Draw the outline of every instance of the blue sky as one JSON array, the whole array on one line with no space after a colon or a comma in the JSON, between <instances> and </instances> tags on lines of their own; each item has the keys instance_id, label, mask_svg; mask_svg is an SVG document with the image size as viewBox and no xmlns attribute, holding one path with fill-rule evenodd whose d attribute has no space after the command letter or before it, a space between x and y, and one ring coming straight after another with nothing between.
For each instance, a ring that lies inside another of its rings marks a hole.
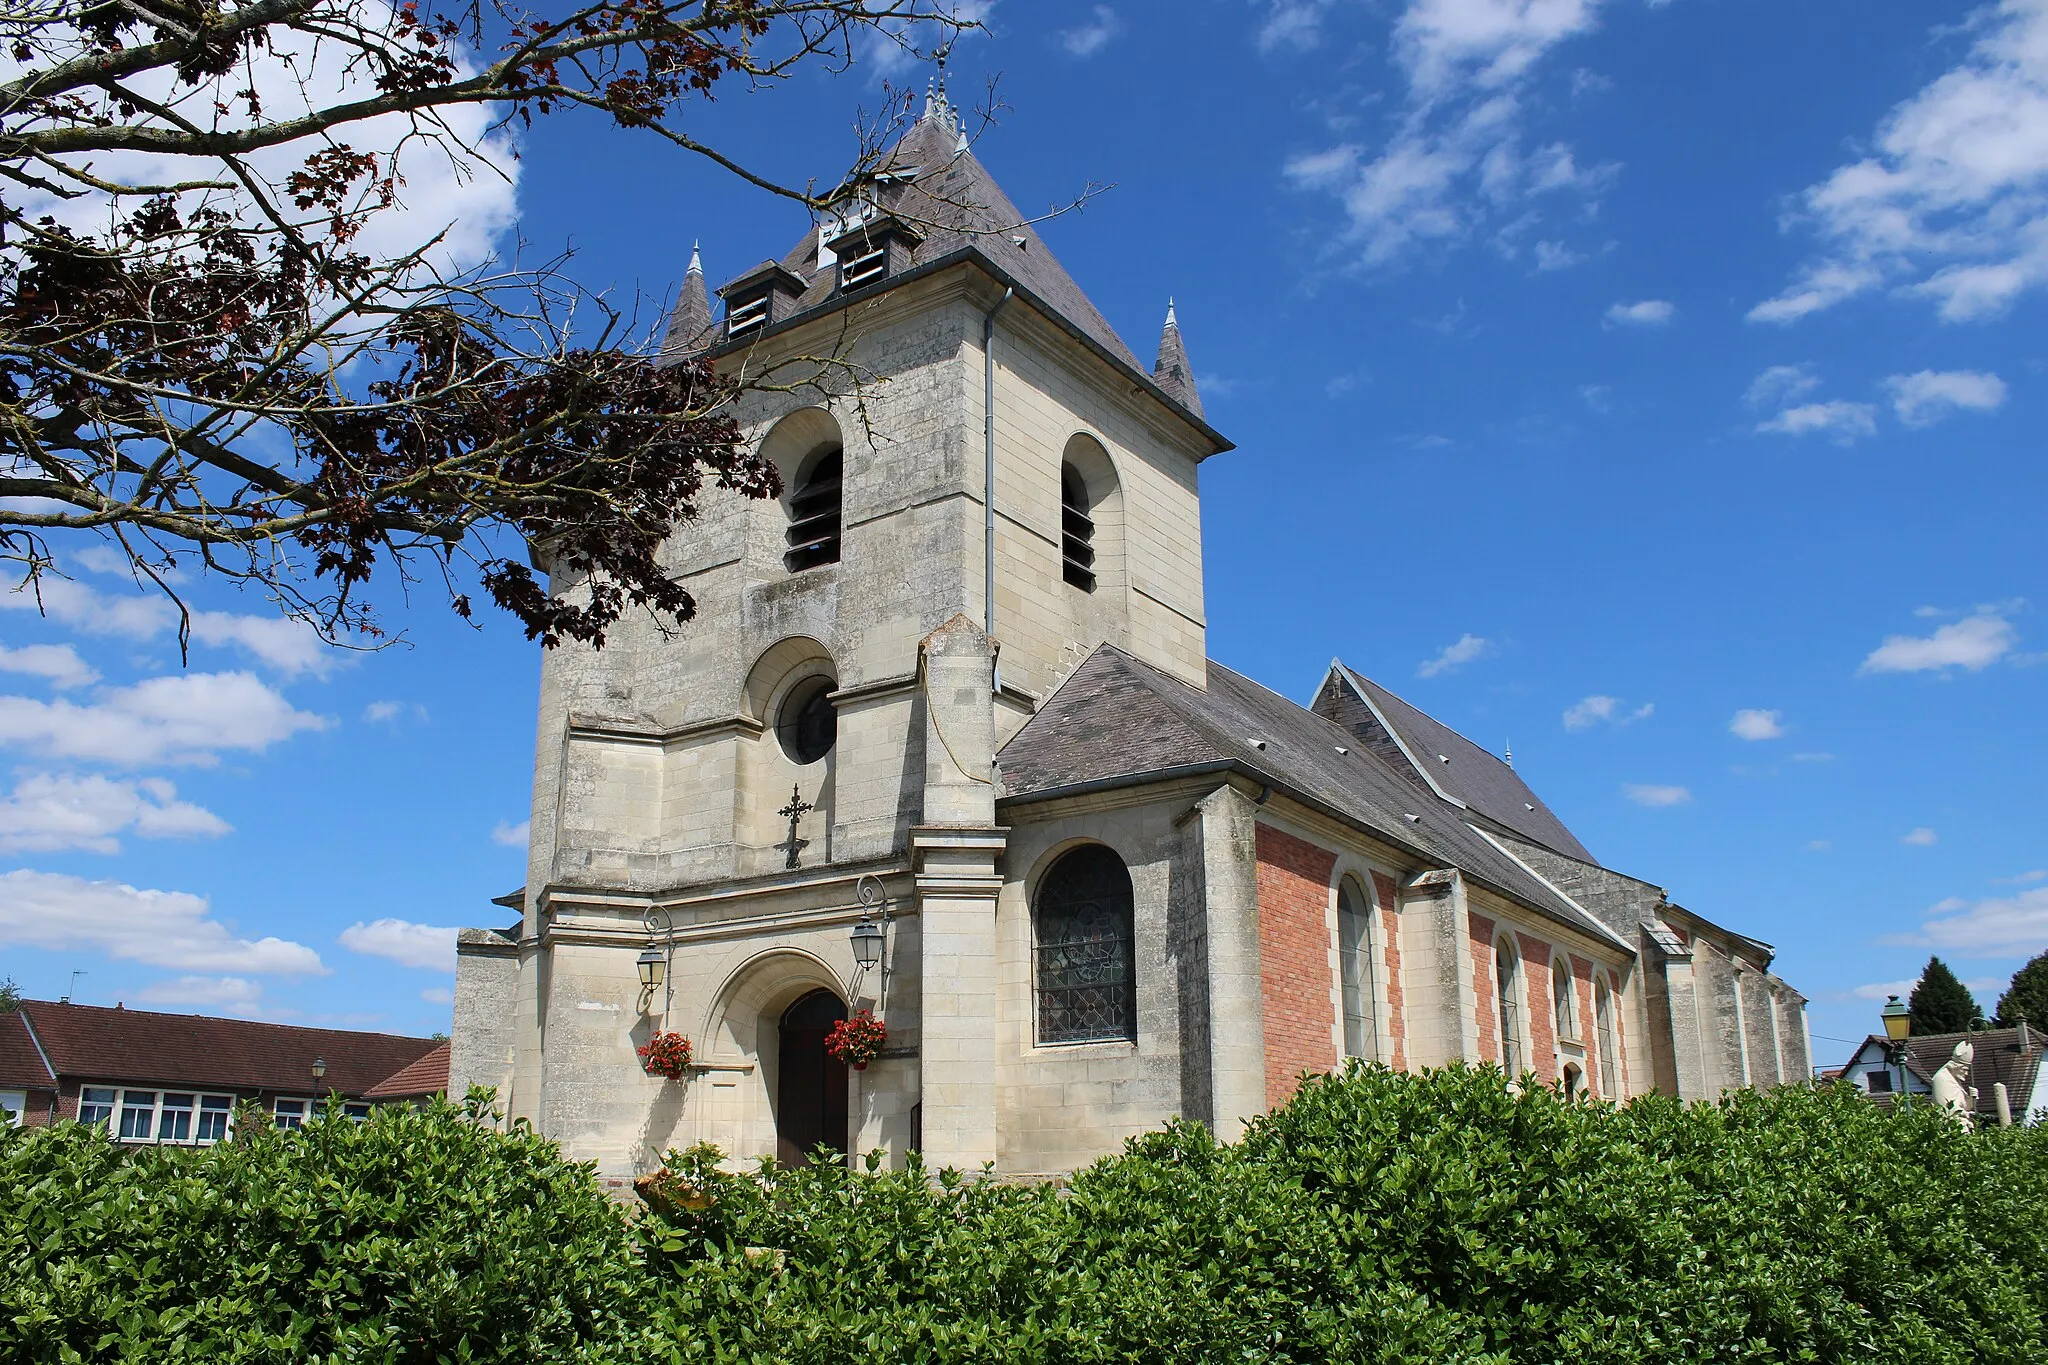
<instances>
[{"instance_id":1,"label":"blue sky","mask_svg":"<svg viewBox=\"0 0 2048 1365\"><path fill-rule=\"evenodd\" d=\"M1171 294L1212 421L1240 445L1203 468L1211 655L1302 700L1334 654L1495 750L1512 742L1517 766L1598 855L1708 917L1777 945L1782 974L1810 994L1817 1058L1836 1061L1934 950L1991 1002L2014 966L2048 944L2043 406L2048 245L2048 0L1996 5L1758 0L1183 0L1175 5L1000 1L951 62L956 95L999 73L1006 108L977 151L1027 213L1111 185L1045 235L1134 350L1149 356ZM447 927L504 919L487 901L521 882L538 657L503 620L456 624L430 588L384 598L402 647L338 657L264 617L264 603L207 590L189 667L162 612L82 554L49 612L0 611L0 974L51 997L81 968L76 997L413 1031L447 1027ZM782 252L803 228L786 208L652 143L585 120L545 121L524 138L513 188L442 183L410 204L421 218L509 219L536 250L573 245L578 276L624 296L670 292L696 238L715 279ZM700 110L691 130L775 175L834 175L883 77L921 87L927 74L874 52L863 67Z\"/></svg>"}]
</instances>

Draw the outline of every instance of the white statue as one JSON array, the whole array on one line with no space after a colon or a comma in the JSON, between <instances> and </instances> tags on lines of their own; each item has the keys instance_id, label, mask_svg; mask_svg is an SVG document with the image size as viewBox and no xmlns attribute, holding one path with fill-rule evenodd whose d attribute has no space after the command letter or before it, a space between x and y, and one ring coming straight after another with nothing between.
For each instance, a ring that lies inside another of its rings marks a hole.
<instances>
[{"instance_id":1,"label":"white statue","mask_svg":"<svg viewBox=\"0 0 2048 1365\"><path fill-rule=\"evenodd\" d=\"M1972 1043L1965 1039L1958 1043L1951 1057L1932 1077L1932 1095L1936 1105L1950 1110L1956 1119L1966 1127L1972 1126L1976 1107L1976 1092L1967 1085L1974 1054Z\"/></svg>"}]
</instances>

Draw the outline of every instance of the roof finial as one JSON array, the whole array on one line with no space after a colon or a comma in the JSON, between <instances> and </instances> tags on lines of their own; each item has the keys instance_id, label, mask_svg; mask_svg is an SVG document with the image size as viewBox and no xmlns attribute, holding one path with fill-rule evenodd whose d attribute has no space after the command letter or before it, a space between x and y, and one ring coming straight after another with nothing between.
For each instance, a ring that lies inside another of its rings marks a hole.
<instances>
[{"instance_id":1,"label":"roof finial","mask_svg":"<svg viewBox=\"0 0 2048 1365\"><path fill-rule=\"evenodd\" d=\"M696 274L701 276L702 272L700 249L700 242L693 241L692 254L685 274Z\"/></svg>"},{"instance_id":2,"label":"roof finial","mask_svg":"<svg viewBox=\"0 0 2048 1365\"><path fill-rule=\"evenodd\" d=\"M1177 329L1177 320L1174 299L1170 296L1165 323L1166 327Z\"/></svg>"},{"instance_id":3,"label":"roof finial","mask_svg":"<svg viewBox=\"0 0 2048 1365\"><path fill-rule=\"evenodd\" d=\"M1507 766L1512 770L1514 766L1511 739L1506 742L1504 752L1504 760Z\"/></svg>"}]
</instances>

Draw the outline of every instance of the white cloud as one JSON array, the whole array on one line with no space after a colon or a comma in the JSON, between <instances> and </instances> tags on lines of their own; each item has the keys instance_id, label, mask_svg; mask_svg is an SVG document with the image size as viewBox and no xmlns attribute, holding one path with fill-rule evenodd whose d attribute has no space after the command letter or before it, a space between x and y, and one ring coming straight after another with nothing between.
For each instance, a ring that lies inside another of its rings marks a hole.
<instances>
[{"instance_id":1,"label":"white cloud","mask_svg":"<svg viewBox=\"0 0 2048 1365\"><path fill-rule=\"evenodd\" d=\"M62 699L50 702L16 696L0 696L0 744L19 744L58 758L92 760L131 765L162 763L209 765L217 763L221 749L259 752L304 730L325 729L326 719L299 710L251 673L175 674L104 692L96 703L81 706Z\"/></svg>"},{"instance_id":2,"label":"white cloud","mask_svg":"<svg viewBox=\"0 0 2048 1365\"><path fill-rule=\"evenodd\" d=\"M1522 88L1536 63L1555 45L1591 29L1600 0L1409 0L1394 27L1393 58L1407 78L1407 98L1383 144L1350 142L1290 159L1284 173L1297 187L1330 193L1340 202L1348 224L1341 241L1357 247L1362 267L1383 267L1423 244L1463 240L1487 228L1517 235L1543 222L1547 197L1562 194L1590 200L1609 187L1619 170L1612 165L1581 166L1573 147L1555 140L1527 149ZM1304 0L1281 0L1270 11L1260 39L1262 48L1315 46L1325 5ZM1559 268L1574 254L1553 232L1537 252L1538 268Z\"/></svg>"},{"instance_id":3,"label":"white cloud","mask_svg":"<svg viewBox=\"0 0 2048 1365\"><path fill-rule=\"evenodd\" d=\"M173 784L160 778L118 781L98 776L35 774L19 780L10 796L0 797L0 852L76 850L113 854L121 848L116 836L127 830L143 838L215 838L231 832L229 824L200 806L176 800Z\"/></svg>"},{"instance_id":4,"label":"white cloud","mask_svg":"<svg viewBox=\"0 0 2048 1365\"><path fill-rule=\"evenodd\" d=\"M1490 653L1493 647L1489 640L1466 633L1456 642L1447 646L1435 657L1418 665L1418 675L1427 679L1453 671Z\"/></svg>"},{"instance_id":5,"label":"white cloud","mask_svg":"<svg viewBox=\"0 0 2048 1365\"><path fill-rule=\"evenodd\" d=\"M1579 263L1584 259L1583 255L1572 250L1563 243L1549 240L1541 240L1536 243L1534 250L1536 267L1539 271L1546 272L1568 268Z\"/></svg>"},{"instance_id":6,"label":"white cloud","mask_svg":"<svg viewBox=\"0 0 2048 1365\"><path fill-rule=\"evenodd\" d=\"M1753 321L1788 323L1882 285L1936 302L1941 317L1956 322L2000 313L2019 295L2048 281L2048 0L2003 0L1977 10L1966 23L1981 35L1962 61L1891 110L1876 129L1871 154L1841 167L1803 192L1788 225L1811 229L1821 251L1782 292L1750 310Z\"/></svg>"},{"instance_id":7,"label":"white cloud","mask_svg":"<svg viewBox=\"0 0 2048 1365\"><path fill-rule=\"evenodd\" d=\"M892 20L863 31L856 44L858 59L883 78L893 80L919 65L923 59L915 48L916 42L930 43L940 36L928 27L905 21ZM999 0L949 0L922 13L943 13L967 24L986 24ZM965 39L982 30L973 30L958 35ZM905 6L906 12L920 7Z\"/></svg>"},{"instance_id":8,"label":"white cloud","mask_svg":"<svg viewBox=\"0 0 2048 1365\"><path fill-rule=\"evenodd\" d=\"M1833 846L1831 841L1824 839L1815 839L1807 842L1804 846L1806 851L1815 852L1823 852L1830 851Z\"/></svg>"},{"instance_id":9,"label":"white cloud","mask_svg":"<svg viewBox=\"0 0 2048 1365\"><path fill-rule=\"evenodd\" d=\"M2048 869L2035 869L2010 877L1993 879L1995 884L2008 885L2021 885L2044 881L2048 881Z\"/></svg>"},{"instance_id":10,"label":"white cloud","mask_svg":"<svg viewBox=\"0 0 2048 1365\"><path fill-rule=\"evenodd\" d=\"M1907 980L1864 984L1854 987L1851 993L1855 998L1882 1002L1894 996L1905 999L1919 982L1916 978Z\"/></svg>"},{"instance_id":11,"label":"white cloud","mask_svg":"<svg viewBox=\"0 0 2048 1365\"><path fill-rule=\"evenodd\" d=\"M453 993L451 989L446 987L433 987L424 989L420 993L420 999L427 1004L443 1006L453 1006Z\"/></svg>"},{"instance_id":12,"label":"white cloud","mask_svg":"<svg viewBox=\"0 0 2048 1365\"><path fill-rule=\"evenodd\" d=\"M1875 434L1875 408L1867 404L1836 400L1790 407L1757 426L1757 432L1788 435L1827 434L1839 444L1851 444L1856 438Z\"/></svg>"},{"instance_id":13,"label":"white cloud","mask_svg":"<svg viewBox=\"0 0 2048 1365\"><path fill-rule=\"evenodd\" d=\"M261 1013L263 990L260 984L243 977L187 975L144 987L135 997L138 1003L154 1005L191 1006L243 1017L255 1017Z\"/></svg>"},{"instance_id":14,"label":"white cloud","mask_svg":"<svg viewBox=\"0 0 2048 1365\"><path fill-rule=\"evenodd\" d=\"M1974 672L1986 668L2011 651L2018 637L2009 621L1995 611L1986 610L1962 620L1943 625L1927 637L1891 635L1861 663L1859 673L1934 671L1958 667Z\"/></svg>"},{"instance_id":15,"label":"white cloud","mask_svg":"<svg viewBox=\"0 0 2048 1365\"><path fill-rule=\"evenodd\" d=\"M1604 723L1625 726L1647 718L1654 713L1654 703L1645 703L1630 710L1619 698L1603 695L1591 695L1564 711L1562 719L1566 730L1574 732L1583 731Z\"/></svg>"},{"instance_id":16,"label":"white cloud","mask_svg":"<svg viewBox=\"0 0 2048 1365\"><path fill-rule=\"evenodd\" d=\"M1966 955L1987 957L2030 956L2048 947L2048 886L2005 897L1994 897L1971 902L1951 897L1930 908L1933 918L1925 922L1917 935L1901 936L1898 941Z\"/></svg>"},{"instance_id":17,"label":"white cloud","mask_svg":"<svg viewBox=\"0 0 2048 1365\"><path fill-rule=\"evenodd\" d=\"M1311 50L1320 45L1323 39L1321 20L1329 0L1274 0L1259 29L1256 43L1263 54L1282 49L1299 52Z\"/></svg>"},{"instance_id":18,"label":"white cloud","mask_svg":"<svg viewBox=\"0 0 2048 1365\"><path fill-rule=\"evenodd\" d=\"M1904 845L1916 847L1927 847L1935 845L1940 837L1934 829L1927 827L1918 827L1901 836L1899 842Z\"/></svg>"},{"instance_id":19,"label":"white cloud","mask_svg":"<svg viewBox=\"0 0 2048 1365\"><path fill-rule=\"evenodd\" d=\"M381 918L368 923L359 922L344 930L338 938L342 945L356 952L388 959L406 967L450 972L454 971L457 928L426 925L393 918Z\"/></svg>"},{"instance_id":20,"label":"white cloud","mask_svg":"<svg viewBox=\"0 0 2048 1365\"><path fill-rule=\"evenodd\" d=\"M1738 711L1730 722L1729 731L1747 741L1760 741L1780 738L1787 732L1782 722L1782 713L1776 710L1744 709Z\"/></svg>"},{"instance_id":21,"label":"white cloud","mask_svg":"<svg viewBox=\"0 0 2048 1365\"><path fill-rule=\"evenodd\" d=\"M1087 23L1062 32L1059 36L1060 43L1070 55L1081 58L1091 57L1097 53L1122 31L1122 21L1108 5L1099 4L1094 7L1091 20Z\"/></svg>"},{"instance_id":22,"label":"white cloud","mask_svg":"<svg viewBox=\"0 0 2048 1365\"><path fill-rule=\"evenodd\" d=\"M1604 315L1608 325L1644 326L1658 326L1668 323L1675 315L1675 305L1665 300L1644 300L1632 303L1617 302L1609 307Z\"/></svg>"},{"instance_id":23,"label":"white cloud","mask_svg":"<svg viewBox=\"0 0 2048 1365\"><path fill-rule=\"evenodd\" d=\"M1892 376L1885 382L1893 397L1894 410L1902 421L1910 426L1926 426L1957 410L1988 412L2000 408L2007 396L2007 386L1996 374L1968 371L1934 372L1924 370L1913 374Z\"/></svg>"},{"instance_id":24,"label":"white cloud","mask_svg":"<svg viewBox=\"0 0 2048 1365\"><path fill-rule=\"evenodd\" d=\"M1690 790L1684 786L1655 784L1625 784L1624 792L1629 800L1639 805L1652 808L1671 807L1688 803L1693 799Z\"/></svg>"},{"instance_id":25,"label":"white cloud","mask_svg":"<svg viewBox=\"0 0 2048 1365\"><path fill-rule=\"evenodd\" d=\"M499 111L483 105L456 105L436 111L448 131L443 145L430 145L414 134L412 121L400 113L347 125L334 134L356 150L386 158L399 152L397 206L372 216L353 246L374 257L392 259L419 248L445 231L434 258L443 268L481 264L516 220L516 189L520 168L512 133L492 127ZM266 33L265 42L228 76L229 88L252 87L267 119L279 123L346 100L374 95L378 73L348 46L281 28ZM72 158L106 179L162 184L220 177L216 161L119 150ZM33 216L48 213L72 228L104 228L107 208L97 195L64 202L32 190L22 195L22 207ZM259 174L277 184L298 168L311 147L301 141L257 151L247 159ZM137 76L132 84L139 94L174 105L190 105L176 96L175 74L166 69ZM372 30L387 29L395 20L394 8L382 0L362 0L351 8L350 18ZM238 108L222 111L209 125L225 130L247 127L249 120ZM477 69L461 48L450 48L461 76ZM455 143L474 151L450 156Z\"/></svg>"},{"instance_id":26,"label":"white cloud","mask_svg":"<svg viewBox=\"0 0 2048 1365\"><path fill-rule=\"evenodd\" d=\"M11 586L0 593L0 609L39 611L54 621L85 634L148 641L171 633L178 624L177 609L163 596L149 593L109 595L74 580L46 578L35 589ZM311 626L282 616L244 615L201 609L190 614L190 631L193 642L212 647L235 646L288 677L306 674L325 678L349 655L323 642Z\"/></svg>"},{"instance_id":27,"label":"white cloud","mask_svg":"<svg viewBox=\"0 0 2048 1365\"><path fill-rule=\"evenodd\" d=\"M60 690L86 685L98 680L99 675L68 645L33 644L16 648L0 647L0 671L47 678L51 686Z\"/></svg>"},{"instance_id":28,"label":"white cloud","mask_svg":"<svg viewBox=\"0 0 2048 1365\"><path fill-rule=\"evenodd\" d=\"M369 703L365 708L363 718L366 722L375 723L389 722L397 718L403 708L403 704L397 701L382 700Z\"/></svg>"},{"instance_id":29,"label":"white cloud","mask_svg":"<svg viewBox=\"0 0 2048 1365\"><path fill-rule=\"evenodd\" d=\"M1774 365L1762 371L1749 387L1745 395L1746 404L1754 408L1768 408L1781 406L1803 396L1818 386L1819 380L1807 367L1796 365Z\"/></svg>"},{"instance_id":30,"label":"white cloud","mask_svg":"<svg viewBox=\"0 0 2048 1365\"><path fill-rule=\"evenodd\" d=\"M54 952L101 951L113 957L176 970L301 976L327 973L317 953L302 944L269 936L255 940L239 938L212 916L206 898L182 892L143 889L110 880L100 881L23 869L0 875L0 943Z\"/></svg>"},{"instance_id":31,"label":"white cloud","mask_svg":"<svg viewBox=\"0 0 2048 1365\"><path fill-rule=\"evenodd\" d=\"M491 835L493 842L502 846L522 848L527 847L530 837L530 820L524 820L515 825L501 821L494 828Z\"/></svg>"}]
</instances>

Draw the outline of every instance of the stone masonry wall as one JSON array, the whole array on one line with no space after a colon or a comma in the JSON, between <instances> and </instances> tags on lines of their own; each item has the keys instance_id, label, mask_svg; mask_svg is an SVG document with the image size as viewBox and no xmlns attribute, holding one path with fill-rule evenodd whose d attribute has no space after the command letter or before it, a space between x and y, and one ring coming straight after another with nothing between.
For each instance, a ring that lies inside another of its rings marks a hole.
<instances>
[{"instance_id":1,"label":"stone masonry wall","mask_svg":"<svg viewBox=\"0 0 2048 1365\"><path fill-rule=\"evenodd\" d=\"M1400 939L1401 927L1396 885L1393 879L1384 873L1374 872L1372 876L1380 912L1385 955L1388 1020L1389 1063L1394 1070L1406 1070L1406 1048L1405 1006Z\"/></svg>"},{"instance_id":2,"label":"stone masonry wall","mask_svg":"<svg viewBox=\"0 0 2048 1365\"><path fill-rule=\"evenodd\" d=\"M1294 1094L1301 1071L1327 1072L1337 1065L1331 1002L1333 986L1327 920L1330 880L1336 854L1261 823L1256 834L1260 948L1268 1108L1280 1107Z\"/></svg>"}]
</instances>

